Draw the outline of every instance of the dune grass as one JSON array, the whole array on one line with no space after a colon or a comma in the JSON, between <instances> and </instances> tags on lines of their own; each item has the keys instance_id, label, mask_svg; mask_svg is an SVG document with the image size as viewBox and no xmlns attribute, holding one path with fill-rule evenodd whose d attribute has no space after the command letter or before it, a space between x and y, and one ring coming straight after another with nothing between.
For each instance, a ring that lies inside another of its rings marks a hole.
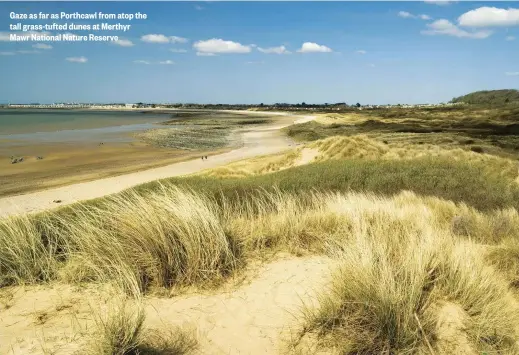
<instances>
[{"instance_id":1,"label":"dune grass","mask_svg":"<svg viewBox=\"0 0 519 355\"><path fill-rule=\"evenodd\" d=\"M287 169L274 173L237 178L218 178L199 176L172 179L146 184L119 194L70 206L52 212L0 220L0 285L46 282L56 280L63 282L117 282L127 293L138 295L152 288L179 285L212 285L237 271L248 257L268 252L288 250L297 254L308 252L328 253L339 245L342 233L347 233L347 227L331 217L322 217L313 210L323 208L318 196L330 193L365 193L392 198L404 190L412 191L423 198L436 197L458 203L457 207L438 207L435 213L445 218L457 235L476 239L480 243L503 245L494 252L507 254L506 262L519 262L514 242L505 241L518 235L516 211L518 207L519 189L511 174L496 168L492 161L456 161L452 159L419 158L403 160L376 159L331 160Z\"/></svg>"},{"instance_id":2,"label":"dune grass","mask_svg":"<svg viewBox=\"0 0 519 355\"><path fill-rule=\"evenodd\" d=\"M295 164L301 156L301 149L297 148L286 152L254 158L244 160L232 163L222 167L219 167L203 171L193 176L198 176L220 178L240 178L280 171L281 170L294 166Z\"/></svg>"},{"instance_id":3,"label":"dune grass","mask_svg":"<svg viewBox=\"0 0 519 355\"><path fill-rule=\"evenodd\" d=\"M519 264L519 254L513 240L518 234L517 214L519 191L512 174L496 168L492 161L456 161L452 159L419 158L404 160L377 159L330 160L287 169L274 173L237 178L218 178L199 176L172 179L146 184L119 194L62 208L52 212L0 220L0 285L47 282L54 280L73 283L115 281L129 294L138 295L152 288L179 285L208 285L217 283L240 268L250 255L260 255L265 252L288 250L297 254L307 251L325 253L338 246L341 233L348 233L347 228L332 217L322 218L314 213L320 194L359 192L392 198L404 190L412 191L425 200L434 197L459 203L448 208L442 205L434 210L457 235L474 239L481 243L502 245L494 251L506 254L506 262Z\"/></svg>"},{"instance_id":4,"label":"dune grass","mask_svg":"<svg viewBox=\"0 0 519 355\"><path fill-rule=\"evenodd\" d=\"M388 142L392 146L397 146L401 148L408 148L418 145L433 145L437 148L455 148L468 151L476 149L494 155L517 159L519 148L519 126L516 121L519 116L519 107L511 105L495 107L468 106L447 108L402 108L367 110L345 113L337 113L321 114L315 121L289 126L284 129L285 133L290 137L299 141L315 141L335 136L352 136L360 134L364 134L375 140Z\"/></svg>"},{"instance_id":5,"label":"dune grass","mask_svg":"<svg viewBox=\"0 0 519 355\"><path fill-rule=\"evenodd\" d=\"M334 275L330 289L320 292L318 306L307 306L303 313L304 322L300 335L293 344L296 349L308 339L317 339L318 348L330 349L341 354L407 353L430 354L479 354L486 351L512 354L518 351L516 340L519 335L519 304L510 290L506 279L485 261L485 246L464 238L457 234L451 216L453 206L436 199L418 200L414 194L403 194L391 200L351 196L340 202L348 218L349 237L344 243L339 255L340 265ZM498 218L510 218L512 224L518 213L490 216L467 210L485 220L487 227L494 225ZM491 242L495 231L489 231L485 243ZM502 270L516 271L501 264Z\"/></svg>"},{"instance_id":6,"label":"dune grass","mask_svg":"<svg viewBox=\"0 0 519 355\"><path fill-rule=\"evenodd\" d=\"M95 329L83 352L86 355L185 355L194 353L198 346L198 341L192 333L178 328L166 332L155 329L148 329L144 326L145 314L141 303L130 305L126 300L117 300L117 303L112 302L109 309L104 312L95 315Z\"/></svg>"},{"instance_id":7,"label":"dune grass","mask_svg":"<svg viewBox=\"0 0 519 355\"><path fill-rule=\"evenodd\" d=\"M239 197L221 192L211 195L204 191L196 192L172 185L163 185L144 195L131 191L104 199L95 205L80 204L64 210L31 217L10 218L0 221L0 240L2 244L0 251L0 271L2 285L42 282L56 280L73 283L91 281L116 281L129 293L138 295L152 287L169 287L176 285L211 284L234 272L252 255L276 251L332 253L343 248L342 241L345 235L351 234L348 223L337 217L339 210L351 208L352 201L336 202L333 192L295 192L289 190L249 190L250 194ZM484 213L464 204L431 202L441 199L417 197L410 204L422 204L425 200L445 226L460 236L474 238L483 243L496 244L517 236L519 231L515 225L519 219L513 208ZM396 190L392 198L400 202Z\"/></svg>"},{"instance_id":8,"label":"dune grass","mask_svg":"<svg viewBox=\"0 0 519 355\"><path fill-rule=\"evenodd\" d=\"M330 160L291 168L269 174L249 176L245 178L228 178L222 179L200 176L166 180L167 182L218 198L222 195L229 199L240 199L245 200L255 198L255 191L262 190L272 191L274 186L282 191L298 193L308 191L344 191L371 192L385 196L391 196L403 190L409 190L425 196L434 196L457 202L462 202L482 210L491 210L496 208L519 207L519 187L515 182L516 172L497 169L490 163L475 161L458 161L448 158L435 158L425 157L407 160L373 159ZM144 194L157 188L157 182L138 186L138 192Z\"/></svg>"},{"instance_id":9,"label":"dune grass","mask_svg":"<svg viewBox=\"0 0 519 355\"><path fill-rule=\"evenodd\" d=\"M1 241L10 248L0 248L2 284L29 283L47 281L116 283L137 299L153 286L200 285L216 282L237 271L251 259L283 251L295 254L321 254L337 260L340 265L330 289L322 292L317 309L310 307L305 311L301 339L314 335L320 348L331 348L343 353L426 353L431 349L438 353L469 353L477 351L498 351L514 353L519 321L519 307L511 288L517 287L514 277L518 261L517 244L506 244L519 239L517 209L509 208L483 212L465 204L403 192L385 198L372 193L265 190L256 192L253 199L219 197L171 185L161 185L145 195L130 191L100 201L95 205L80 205L69 208L67 214L55 212L32 218L2 220ZM114 317L100 321L95 353L114 354L132 354L146 345L150 349L172 347L163 337L151 340L142 334L143 319L138 310L119 309ZM183 337L171 342L183 345Z\"/></svg>"},{"instance_id":10,"label":"dune grass","mask_svg":"<svg viewBox=\"0 0 519 355\"><path fill-rule=\"evenodd\" d=\"M519 336L519 304L515 294L519 284L519 189L515 161L489 155L425 145L409 147L387 144L362 135L330 138L311 143L308 147L319 151L319 162L295 167L300 150L233 164L194 176L169 179L142 185L122 193L44 213L0 220L0 286L52 282L79 283L89 282L114 283L137 299L155 288L186 286L206 287L216 285L238 272L251 260L282 252L327 255L339 264L329 289L321 290L317 305L307 305L302 316L303 323L299 336L292 344L294 350L300 349L305 341L314 341L317 348L345 354L403 353L518 353L516 341ZM98 317L96 339L88 350L92 354L185 354L197 345L181 332L166 336L145 330L142 309L125 309L122 303L108 318Z\"/></svg>"},{"instance_id":11,"label":"dune grass","mask_svg":"<svg viewBox=\"0 0 519 355\"><path fill-rule=\"evenodd\" d=\"M455 243L444 233L427 228L411 227L408 220L390 221L385 216L378 226L373 225L364 232L364 236L352 242L341 256L341 266L334 276L334 280L330 290L321 294L319 308L306 308L305 323L301 336L315 332L322 347L337 349L342 354L405 353L452 353L475 354L485 351L515 353L519 350L516 343L519 321L519 308L507 284L498 273L488 268L478 255L478 247L469 243ZM395 224L400 224L399 232L395 230Z\"/></svg>"}]
</instances>

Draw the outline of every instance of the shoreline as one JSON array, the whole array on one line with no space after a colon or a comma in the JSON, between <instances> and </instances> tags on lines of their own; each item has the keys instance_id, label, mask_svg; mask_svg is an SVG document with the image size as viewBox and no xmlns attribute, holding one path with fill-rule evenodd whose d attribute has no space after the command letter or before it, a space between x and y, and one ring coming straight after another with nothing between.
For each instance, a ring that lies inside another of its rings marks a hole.
<instances>
[{"instance_id":1,"label":"shoreline","mask_svg":"<svg viewBox=\"0 0 519 355\"><path fill-rule=\"evenodd\" d=\"M192 159L193 155L186 159L190 159L131 172L85 181L48 188L24 194L17 194L0 197L0 217L5 217L22 214L39 212L80 201L106 196L140 184L165 178L192 174L203 170L220 166L236 161L263 155L273 154L289 149L292 143L290 139L281 134L280 129L296 123L303 123L315 119L314 115L301 116L282 112L272 116L286 116L286 119L277 121L275 125L258 128L251 128L242 132L243 146L224 152L220 150L205 153L195 152L197 156L205 155L209 156L209 160ZM61 200L60 204L55 204L53 200ZM255 111L254 115L267 113Z\"/></svg>"}]
</instances>

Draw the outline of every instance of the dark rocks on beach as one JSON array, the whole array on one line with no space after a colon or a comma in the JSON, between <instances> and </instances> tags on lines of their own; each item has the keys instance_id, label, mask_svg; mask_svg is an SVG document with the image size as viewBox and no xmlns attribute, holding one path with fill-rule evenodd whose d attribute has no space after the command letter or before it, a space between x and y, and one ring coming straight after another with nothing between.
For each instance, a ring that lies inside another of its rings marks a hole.
<instances>
[{"instance_id":1,"label":"dark rocks on beach","mask_svg":"<svg viewBox=\"0 0 519 355\"><path fill-rule=\"evenodd\" d=\"M38 160L42 160L43 158L43 156L37 156L36 160L37 159Z\"/></svg>"},{"instance_id":2,"label":"dark rocks on beach","mask_svg":"<svg viewBox=\"0 0 519 355\"><path fill-rule=\"evenodd\" d=\"M54 203L60 203L63 201L61 200L57 199L59 200L53 200Z\"/></svg>"},{"instance_id":3,"label":"dark rocks on beach","mask_svg":"<svg viewBox=\"0 0 519 355\"><path fill-rule=\"evenodd\" d=\"M20 163L24 161L24 158L22 157L11 157L11 164L13 164Z\"/></svg>"}]
</instances>

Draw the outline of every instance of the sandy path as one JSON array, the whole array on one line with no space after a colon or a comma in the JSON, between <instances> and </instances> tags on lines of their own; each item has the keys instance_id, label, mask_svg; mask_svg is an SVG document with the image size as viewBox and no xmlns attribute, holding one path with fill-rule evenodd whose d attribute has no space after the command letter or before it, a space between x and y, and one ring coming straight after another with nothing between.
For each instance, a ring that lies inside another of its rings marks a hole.
<instances>
[{"instance_id":1,"label":"sandy path","mask_svg":"<svg viewBox=\"0 0 519 355\"><path fill-rule=\"evenodd\" d=\"M61 200L60 205L67 205L78 201L96 198L119 192L125 189L144 183L165 178L190 174L206 169L225 165L231 162L260 155L273 154L290 148L291 141L280 133L280 129L294 123L303 123L313 120L316 116L295 116L293 121L273 126L265 127L243 133L243 147L226 153L212 156L207 160L198 159L177 163L162 167L81 183L50 189L27 194L0 198L0 217L5 217L20 214L43 211L58 206L53 200ZM293 116L287 113L278 113L254 111L249 112L237 111L235 112L248 115L263 114L285 116Z\"/></svg>"},{"instance_id":2,"label":"sandy path","mask_svg":"<svg viewBox=\"0 0 519 355\"><path fill-rule=\"evenodd\" d=\"M231 285L215 292L194 293L170 298L145 298L146 327L166 331L177 326L187 330L194 329L198 335L200 345L199 354L277 354L282 353L288 339L294 336L302 321L301 312L303 303L316 305L315 295L329 284L334 263L330 258L314 256L299 258L287 257L262 266L247 275L247 282L238 287ZM110 296L101 290L76 288L68 285L60 285L52 287L38 286L18 287L8 309L0 309L0 354L71 354L82 347L86 338L93 330L93 313L106 308L106 302Z\"/></svg>"},{"instance_id":3,"label":"sandy path","mask_svg":"<svg viewBox=\"0 0 519 355\"><path fill-rule=\"evenodd\" d=\"M301 156L299 160L295 163L295 166L298 166L307 164L311 162L319 155L319 151L317 149L309 148L303 148L301 152Z\"/></svg>"}]
</instances>

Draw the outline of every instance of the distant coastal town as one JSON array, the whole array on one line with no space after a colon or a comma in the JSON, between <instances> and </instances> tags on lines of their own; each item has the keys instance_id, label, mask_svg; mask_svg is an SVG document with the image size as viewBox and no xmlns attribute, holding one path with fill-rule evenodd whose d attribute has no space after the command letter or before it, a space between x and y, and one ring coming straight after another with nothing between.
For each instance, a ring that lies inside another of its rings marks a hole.
<instances>
[{"instance_id":1,"label":"distant coastal town","mask_svg":"<svg viewBox=\"0 0 519 355\"><path fill-rule=\"evenodd\" d=\"M339 103L307 104L305 102L294 104L285 103L265 104L207 104L185 103L140 103L61 103L43 104L39 103L19 104L8 104L0 105L0 108L25 109L110 109L114 110L143 109L197 109L220 110L264 110L311 111L319 110L332 111L339 111L355 109L376 109L399 108L428 108L458 106L464 104L459 102L455 103L421 104L398 104L376 105L363 105L359 103L349 105L343 102Z\"/></svg>"}]
</instances>

